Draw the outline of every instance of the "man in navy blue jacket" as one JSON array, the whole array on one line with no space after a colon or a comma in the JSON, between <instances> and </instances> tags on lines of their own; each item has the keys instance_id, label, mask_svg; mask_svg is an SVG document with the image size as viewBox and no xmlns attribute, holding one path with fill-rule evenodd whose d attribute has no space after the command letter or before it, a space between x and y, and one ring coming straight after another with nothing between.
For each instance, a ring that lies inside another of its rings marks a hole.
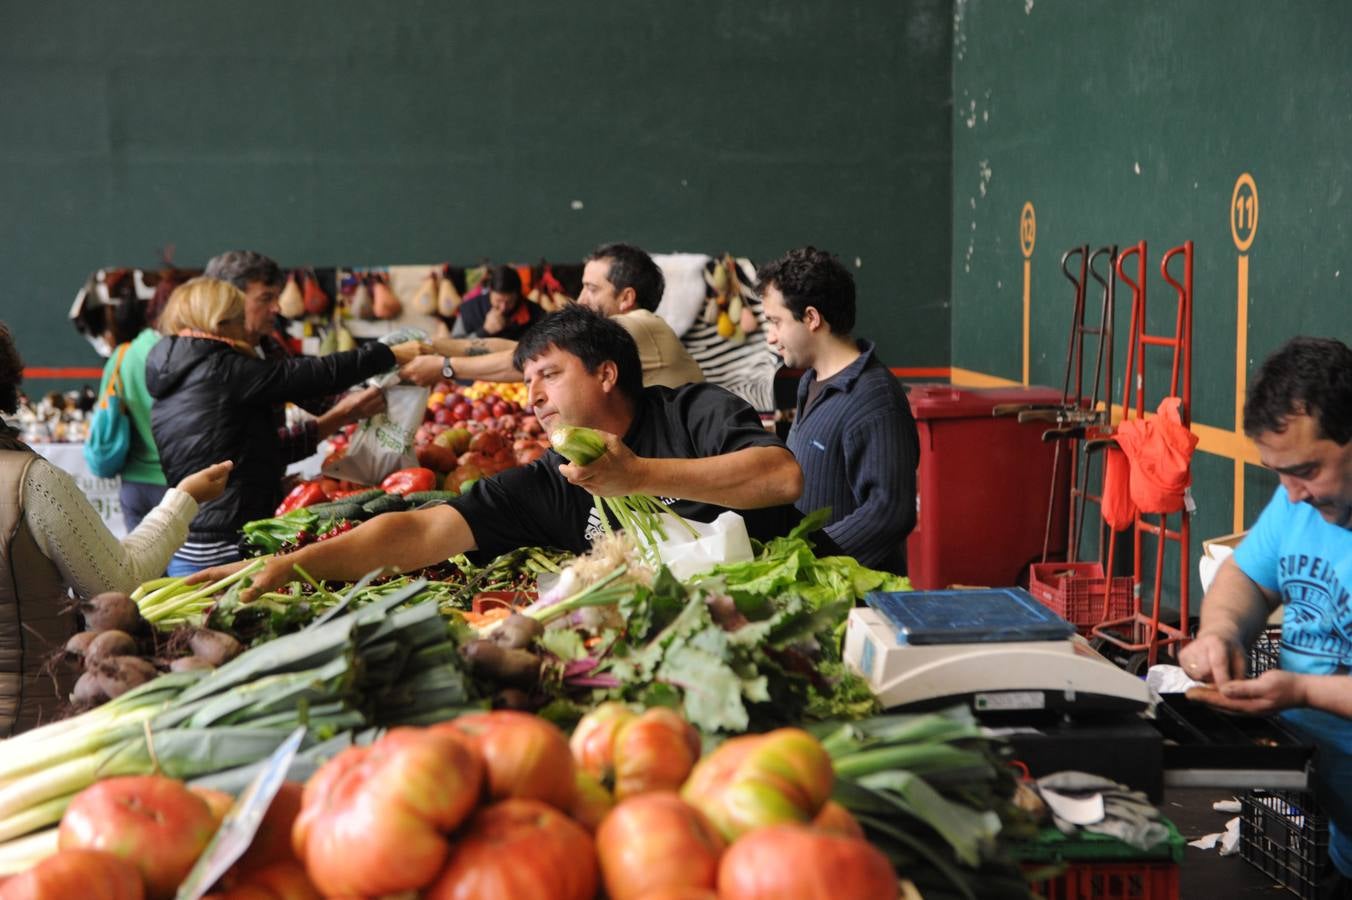
<instances>
[{"instance_id":1,"label":"man in navy blue jacket","mask_svg":"<svg viewBox=\"0 0 1352 900\"><path fill-rule=\"evenodd\" d=\"M907 570L905 541L916 523L916 471L919 453L917 429L902 385L876 357L872 343L851 338L855 320L855 286L851 275L836 258L811 246L791 251L758 270L759 285L767 327L766 339L789 367L806 369L799 386L795 419L786 442L803 469L804 489L796 505L804 514L825 506L832 510L825 532L842 550L866 566L905 575Z\"/></svg>"}]
</instances>

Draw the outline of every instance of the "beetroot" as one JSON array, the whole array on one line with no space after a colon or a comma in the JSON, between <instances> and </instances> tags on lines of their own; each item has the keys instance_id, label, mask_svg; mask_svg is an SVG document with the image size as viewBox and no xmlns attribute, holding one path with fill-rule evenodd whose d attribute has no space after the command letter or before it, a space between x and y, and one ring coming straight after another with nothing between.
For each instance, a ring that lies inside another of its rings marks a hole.
<instances>
[{"instance_id":1,"label":"beetroot","mask_svg":"<svg viewBox=\"0 0 1352 900\"><path fill-rule=\"evenodd\" d=\"M97 632L115 630L131 633L137 631L143 622L137 605L127 594L119 592L106 592L97 595L80 604L79 609L84 618L88 630Z\"/></svg>"},{"instance_id":2,"label":"beetroot","mask_svg":"<svg viewBox=\"0 0 1352 900\"><path fill-rule=\"evenodd\" d=\"M108 630L98 633L88 644L85 651L85 665L87 669L92 668L104 659L123 656L134 655L137 651L136 641L128 634L119 630Z\"/></svg>"}]
</instances>

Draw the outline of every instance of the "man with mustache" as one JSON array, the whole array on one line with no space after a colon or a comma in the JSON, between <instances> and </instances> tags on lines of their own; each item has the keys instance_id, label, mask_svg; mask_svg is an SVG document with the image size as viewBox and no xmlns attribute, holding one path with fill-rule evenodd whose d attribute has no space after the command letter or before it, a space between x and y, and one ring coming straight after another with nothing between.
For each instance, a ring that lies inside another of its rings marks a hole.
<instances>
[{"instance_id":1,"label":"man with mustache","mask_svg":"<svg viewBox=\"0 0 1352 900\"><path fill-rule=\"evenodd\" d=\"M1263 466L1277 474L1281 485L1232 557L1224 562L1204 599L1197 638L1180 652L1180 662L1189 677L1215 686L1188 692L1189 696L1229 710L1257 714L1281 713L1284 722L1318 747L1319 803L1330 816L1330 869L1320 897L1352 897L1352 678L1352 476L1352 350L1338 340L1297 336L1266 360L1247 397L1243 428L1256 445ZM1264 627L1268 614L1284 603L1280 667L1246 680L1246 650Z\"/></svg>"}]
</instances>

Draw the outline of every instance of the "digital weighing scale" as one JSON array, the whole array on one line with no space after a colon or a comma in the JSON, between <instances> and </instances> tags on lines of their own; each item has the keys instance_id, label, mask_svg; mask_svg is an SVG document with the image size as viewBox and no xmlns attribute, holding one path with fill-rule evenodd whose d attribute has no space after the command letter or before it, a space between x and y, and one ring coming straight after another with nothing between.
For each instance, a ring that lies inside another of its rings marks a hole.
<instances>
[{"instance_id":1,"label":"digital weighing scale","mask_svg":"<svg viewBox=\"0 0 1352 900\"><path fill-rule=\"evenodd\" d=\"M846 663L868 681L885 709L968 702L977 713L1141 711L1152 707L1151 694L1144 681L1121 670L1092 649L1069 624L1020 588L872 593L865 598L867 606L851 610L848 620L844 654Z\"/></svg>"}]
</instances>

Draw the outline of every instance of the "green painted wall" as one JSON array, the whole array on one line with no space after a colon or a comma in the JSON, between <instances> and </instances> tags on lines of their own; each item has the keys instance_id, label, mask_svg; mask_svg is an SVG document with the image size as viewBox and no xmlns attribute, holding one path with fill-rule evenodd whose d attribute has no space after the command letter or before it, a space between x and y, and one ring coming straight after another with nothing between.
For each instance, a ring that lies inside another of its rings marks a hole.
<instances>
[{"instance_id":1,"label":"green painted wall","mask_svg":"<svg viewBox=\"0 0 1352 900\"><path fill-rule=\"evenodd\" d=\"M1036 208L1037 236L1030 268L1032 382L1061 385L1071 293L1059 270L1059 255L1074 244L1148 241L1154 268L1163 250L1189 239L1195 241L1194 421L1227 429L1233 428L1237 338L1238 252L1230 227L1231 196L1240 173L1251 172L1257 187L1260 215L1249 255L1247 358L1249 371L1286 338L1300 332L1352 337L1352 261L1348 258L1352 165L1352 16L1341 0L1304 0L1296 5L1247 0L1197 0L964 2L954 7L954 72L953 365L1008 378L1021 378L1022 257L1019 240L1019 212L1026 201ZM1230 460L1202 453L1193 469L1198 508L1192 531L1197 538L1231 531L1234 469ZM1247 467L1244 520L1252 521L1276 483L1266 472ZM1162 330L1167 295L1155 269L1149 285L1152 330ZM1118 325L1125 332L1125 304Z\"/></svg>"},{"instance_id":2,"label":"green painted wall","mask_svg":"<svg viewBox=\"0 0 1352 900\"><path fill-rule=\"evenodd\" d=\"M379 264L444 260L578 258L600 240L629 239L656 251L738 252L760 260L809 241L859 263L860 331L877 338L892 365L947 365L949 342L951 1L941 0L717 3L599 2L579 5L527 0L488 3L236 2L232 4L0 2L0 261L6 277L0 313L15 329L30 366L96 365L101 362L64 322L70 300L88 272L105 265L154 266L162 247L173 244L179 264L198 265L215 252L241 246L263 249L286 264Z\"/></svg>"}]
</instances>

